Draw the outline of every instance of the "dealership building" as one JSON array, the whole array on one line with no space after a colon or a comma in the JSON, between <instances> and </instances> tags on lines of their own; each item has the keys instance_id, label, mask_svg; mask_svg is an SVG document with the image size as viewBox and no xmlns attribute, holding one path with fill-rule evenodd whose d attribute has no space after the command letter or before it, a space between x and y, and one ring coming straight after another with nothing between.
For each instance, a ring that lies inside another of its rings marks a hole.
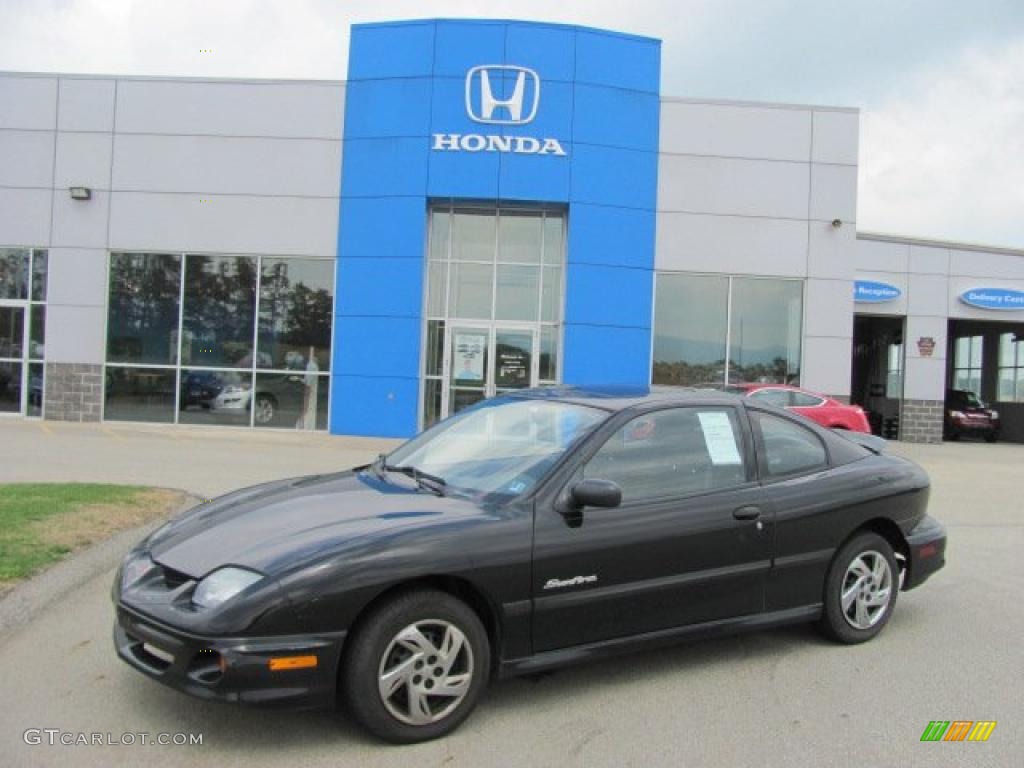
<instances>
[{"instance_id":1,"label":"dealership building","mask_svg":"<svg viewBox=\"0 0 1024 768\"><path fill-rule=\"evenodd\" d=\"M347 80L316 82L0 73L0 411L15 417L327 430L335 434L405 436L485 397L524 387L556 384L686 385L751 381L790 383L863 405L882 435L917 441L941 440L946 389L970 389L1001 413L1003 439L1024 442L1024 251L857 232L858 114L856 109L677 98L660 92L660 40L596 29L519 21L425 20L352 26Z\"/></svg>"}]
</instances>

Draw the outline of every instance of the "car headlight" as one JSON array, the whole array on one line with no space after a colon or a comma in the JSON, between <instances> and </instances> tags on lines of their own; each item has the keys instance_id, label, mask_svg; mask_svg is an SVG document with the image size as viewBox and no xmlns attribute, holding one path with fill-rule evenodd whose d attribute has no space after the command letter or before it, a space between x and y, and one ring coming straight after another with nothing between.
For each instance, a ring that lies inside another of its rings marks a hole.
<instances>
[{"instance_id":1,"label":"car headlight","mask_svg":"<svg viewBox=\"0 0 1024 768\"><path fill-rule=\"evenodd\" d=\"M157 567L148 554L133 554L128 556L122 565L120 585L122 591L146 577Z\"/></svg>"},{"instance_id":2,"label":"car headlight","mask_svg":"<svg viewBox=\"0 0 1024 768\"><path fill-rule=\"evenodd\" d=\"M990 418L994 420L998 420L999 419L999 415L998 411L994 410L990 410L989 412Z\"/></svg>"},{"instance_id":3,"label":"car headlight","mask_svg":"<svg viewBox=\"0 0 1024 768\"><path fill-rule=\"evenodd\" d=\"M229 566L217 570L202 579L197 586L192 597L192 602L199 607L208 608L213 608L229 600L240 592L263 578L262 574L247 569Z\"/></svg>"}]
</instances>

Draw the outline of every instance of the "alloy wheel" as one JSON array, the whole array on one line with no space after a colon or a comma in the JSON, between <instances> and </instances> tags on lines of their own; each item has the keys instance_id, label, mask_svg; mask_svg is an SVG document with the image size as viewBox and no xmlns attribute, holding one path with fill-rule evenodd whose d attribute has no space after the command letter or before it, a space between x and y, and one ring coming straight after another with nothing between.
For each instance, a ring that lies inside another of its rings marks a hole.
<instances>
[{"instance_id":1,"label":"alloy wheel","mask_svg":"<svg viewBox=\"0 0 1024 768\"><path fill-rule=\"evenodd\" d=\"M891 602L893 594L893 575L888 561L885 556L873 549L862 553L853 559L846 571L839 596L842 613L847 622L855 629L864 630L875 626L885 614Z\"/></svg>"},{"instance_id":2,"label":"alloy wheel","mask_svg":"<svg viewBox=\"0 0 1024 768\"><path fill-rule=\"evenodd\" d=\"M462 630L450 622L438 619L427 619L408 625L391 640L381 658L378 673L378 688L382 703L393 717L407 724L420 726L438 722L454 711L469 692L473 677L474 661L471 646Z\"/></svg>"}]
</instances>

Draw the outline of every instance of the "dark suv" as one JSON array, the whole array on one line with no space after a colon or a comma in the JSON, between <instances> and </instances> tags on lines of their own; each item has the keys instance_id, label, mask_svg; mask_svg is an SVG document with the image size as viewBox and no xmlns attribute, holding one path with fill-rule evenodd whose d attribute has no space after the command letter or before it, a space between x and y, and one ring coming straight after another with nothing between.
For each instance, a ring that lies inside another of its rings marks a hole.
<instances>
[{"instance_id":1,"label":"dark suv","mask_svg":"<svg viewBox=\"0 0 1024 768\"><path fill-rule=\"evenodd\" d=\"M961 435L972 435L982 437L988 442L996 442L1000 429L1000 422L998 412L991 409L971 391L952 389L946 391L944 411L944 438L950 440L958 440Z\"/></svg>"}]
</instances>

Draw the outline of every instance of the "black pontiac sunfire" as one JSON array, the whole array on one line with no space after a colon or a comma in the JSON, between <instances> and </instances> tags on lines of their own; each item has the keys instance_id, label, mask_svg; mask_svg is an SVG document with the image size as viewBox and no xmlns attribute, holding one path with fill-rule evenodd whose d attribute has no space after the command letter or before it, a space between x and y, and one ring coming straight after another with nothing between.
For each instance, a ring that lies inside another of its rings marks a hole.
<instances>
[{"instance_id":1,"label":"black pontiac sunfire","mask_svg":"<svg viewBox=\"0 0 1024 768\"><path fill-rule=\"evenodd\" d=\"M893 613L899 591L915 588L944 564L945 529L926 513L930 482L921 467L885 452L868 437L832 432L785 411L718 392L536 389L488 400L443 421L371 464L348 471L273 482L232 493L186 512L149 536L128 554L115 579L115 647L123 661L169 686L201 698L300 707L330 706L339 700L360 724L393 743L419 741L447 734L468 716L490 680L689 638L795 622L818 622L825 634L842 643L859 643L878 635Z\"/></svg>"}]
</instances>

